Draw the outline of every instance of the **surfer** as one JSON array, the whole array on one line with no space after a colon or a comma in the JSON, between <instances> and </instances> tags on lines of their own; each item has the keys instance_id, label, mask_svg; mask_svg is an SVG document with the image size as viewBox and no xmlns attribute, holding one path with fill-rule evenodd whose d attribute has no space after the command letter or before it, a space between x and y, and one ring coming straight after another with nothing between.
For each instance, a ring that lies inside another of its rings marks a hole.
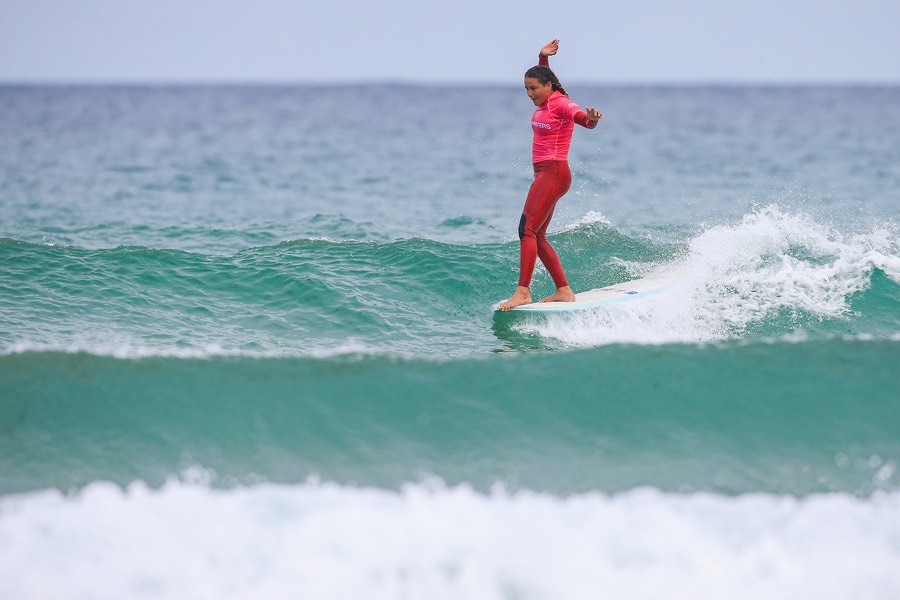
<instances>
[{"instance_id":1,"label":"surfer","mask_svg":"<svg viewBox=\"0 0 900 600\"><path fill-rule=\"evenodd\" d=\"M530 284L537 257L541 259L551 276L557 289L555 293L540 302L573 302L575 296L567 281L557 254L546 238L546 232L557 202L570 189L571 175L567 159L575 123L592 130L603 116L596 108L587 107L584 111L568 98L567 92L549 66L549 57L557 53L560 41L556 39L543 46L539 54L539 64L527 70L524 77L525 91L536 107L532 120L534 135L532 149L534 179L530 187L518 228L520 243L520 275L516 292L498 307L503 312L520 305L531 303Z\"/></svg>"}]
</instances>

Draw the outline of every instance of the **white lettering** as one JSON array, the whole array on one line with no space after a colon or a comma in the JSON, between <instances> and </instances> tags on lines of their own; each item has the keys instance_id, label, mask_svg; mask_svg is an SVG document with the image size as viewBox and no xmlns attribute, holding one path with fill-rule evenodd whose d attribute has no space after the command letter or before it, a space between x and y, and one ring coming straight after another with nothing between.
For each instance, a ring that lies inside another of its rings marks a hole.
<instances>
[{"instance_id":1,"label":"white lettering","mask_svg":"<svg viewBox=\"0 0 900 600\"><path fill-rule=\"evenodd\" d=\"M533 128L534 127L545 129L550 129L552 128L550 124L534 121L532 121Z\"/></svg>"}]
</instances>

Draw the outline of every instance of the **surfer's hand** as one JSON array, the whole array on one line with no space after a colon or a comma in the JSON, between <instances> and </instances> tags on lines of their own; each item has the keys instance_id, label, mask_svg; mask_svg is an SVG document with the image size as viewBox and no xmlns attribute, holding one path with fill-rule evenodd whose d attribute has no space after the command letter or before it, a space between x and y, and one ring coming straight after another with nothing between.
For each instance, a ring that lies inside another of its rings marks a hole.
<instances>
[{"instance_id":1,"label":"surfer's hand","mask_svg":"<svg viewBox=\"0 0 900 600\"><path fill-rule=\"evenodd\" d=\"M540 56L552 56L556 54L558 50L559 44L559 39L555 39L545 45L544 45L540 52Z\"/></svg>"},{"instance_id":2,"label":"surfer's hand","mask_svg":"<svg viewBox=\"0 0 900 600\"><path fill-rule=\"evenodd\" d=\"M596 109L592 107L586 107L586 113L589 119L596 122L602 119L602 114Z\"/></svg>"}]
</instances>

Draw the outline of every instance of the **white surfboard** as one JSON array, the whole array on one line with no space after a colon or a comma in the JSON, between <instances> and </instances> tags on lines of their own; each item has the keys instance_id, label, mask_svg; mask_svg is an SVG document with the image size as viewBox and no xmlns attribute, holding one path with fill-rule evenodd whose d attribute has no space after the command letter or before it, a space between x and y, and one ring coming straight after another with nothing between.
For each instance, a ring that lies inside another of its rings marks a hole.
<instances>
[{"instance_id":1,"label":"white surfboard","mask_svg":"<svg viewBox=\"0 0 900 600\"><path fill-rule=\"evenodd\" d=\"M631 300L648 296L662 291L671 280L673 273L669 272L657 273L650 276L575 294L575 302L536 302L515 307L507 312L527 312L536 313L569 312L592 309L606 304ZM499 302L495 308L499 313Z\"/></svg>"}]
</instances>

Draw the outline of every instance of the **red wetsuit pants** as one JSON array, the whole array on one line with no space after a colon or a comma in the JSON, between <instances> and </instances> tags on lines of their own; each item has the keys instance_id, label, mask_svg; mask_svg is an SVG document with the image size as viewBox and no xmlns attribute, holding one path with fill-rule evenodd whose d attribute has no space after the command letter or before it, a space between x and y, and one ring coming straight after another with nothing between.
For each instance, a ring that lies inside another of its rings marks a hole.
<instances>
[{"instance_id":1,"label":"red wetsuit pants","mask_svg":"<svg viewBox=\"0 0 900 600\"><path fill-rule=\"evenodd\" d=\"M534 164L534 180L529 190L519 225L520 249L520 271L519 286L529 287L537 257L539 257L551 276L557 288L568 285L563 269L557 254L546 238L546 232L557 202L569 189L571 182L571 173L567 161L548 160Z\"/></svg>"}]
</instances>

